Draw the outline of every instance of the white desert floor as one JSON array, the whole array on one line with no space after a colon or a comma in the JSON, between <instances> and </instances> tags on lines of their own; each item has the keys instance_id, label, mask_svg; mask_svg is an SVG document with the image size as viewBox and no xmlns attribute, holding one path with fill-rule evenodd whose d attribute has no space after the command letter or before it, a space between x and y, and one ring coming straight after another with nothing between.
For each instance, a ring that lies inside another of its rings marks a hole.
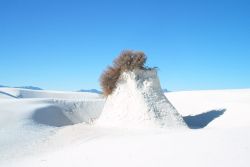
<instances>
[{"instance_id":1,"label":"white desert floor","mask_svg":"<svg viewBox=\"0 0 250 167\"><path fill-rule=\"evenodd\" d=\"M178 166L207 167L250 167L250 89L232 90L198 91L177 92L167 93L166 96L182 116L190 128L186 129L141 129L133 128L127 129L103 127L89 124L100 116L105 100L100 95L91 93L58 92L54 91L33 91L21 89L5 88L0 88L0 167L85 167L98 167L102 166L113 167L126 167L130 166L139 167L165 167L169 166L174 167Z\"/></svg>"}]
</instances>

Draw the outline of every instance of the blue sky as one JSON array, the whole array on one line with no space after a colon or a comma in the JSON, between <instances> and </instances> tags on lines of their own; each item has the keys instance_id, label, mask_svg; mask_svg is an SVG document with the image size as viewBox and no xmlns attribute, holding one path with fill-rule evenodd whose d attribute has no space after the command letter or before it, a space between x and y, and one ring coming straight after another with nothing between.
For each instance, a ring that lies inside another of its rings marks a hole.
<instances>
[{"instance_id":1,"label":"blue sky","mask_svg":"<svg viewBox=\"0 0 250 167\"><path fill-rule=\"evenodd\" d=\"M244 0L144 0L128 0L124 1L114 0L105 1L90 0L0 0L0 85L18 86L29 85L38 86L45 89L68 90L99 88L98 80L101 73L123 49L143 50L148 56L148 66L159 66L159 75L163 87L173 91L186 90L211 89L250 88L250 1Z\"/></svg>"}]
</instances>

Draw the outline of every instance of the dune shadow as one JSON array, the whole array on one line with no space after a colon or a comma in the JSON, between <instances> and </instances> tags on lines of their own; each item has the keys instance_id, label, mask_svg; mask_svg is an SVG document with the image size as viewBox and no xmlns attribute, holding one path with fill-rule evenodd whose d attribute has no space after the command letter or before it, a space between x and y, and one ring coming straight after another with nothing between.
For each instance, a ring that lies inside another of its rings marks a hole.
<instances>
[{"instance_id":1,"label":"dune shadow","mask_svg":"<svg viewBox=\"0 0 250 167\"><path fill-rule=\"evenodd\" d=\"M62 109L60 107L54 106L50 106L42 108L36 110L32 116L32 119L36 122L40 124L49 125L47 126L61 127L71 125L75 124L74 123L66 117L63 113Z\"/></svg>"},{"instance_id":2,"label":"dune shadow","mask_svg":"<svg viewBox=\"0 0 250 167\"><path fill-rule=\"evenodd\" d=\"M183 117L184 121L185 121L189 128L194 129L200 129L205 127L215 119L221 116L225 113L226 109L222 109L218 110L212 110L207 112L192 116L187 116Z\"/></svg>"}]
</instances>

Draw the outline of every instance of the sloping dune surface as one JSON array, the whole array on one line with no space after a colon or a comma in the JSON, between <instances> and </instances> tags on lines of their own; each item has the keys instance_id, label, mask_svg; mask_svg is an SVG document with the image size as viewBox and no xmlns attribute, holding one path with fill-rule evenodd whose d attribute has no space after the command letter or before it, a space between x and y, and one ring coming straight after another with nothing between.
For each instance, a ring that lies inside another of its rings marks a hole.
<instances>
[{"instance_id":1,"label":"sloping dune surface","mask_svg":"<svg viewBox=\"0 0 250 167\"><path fill-rule=\"evenodd\" d=\"M69 166L79 167L86 166L90 167L101 166L144 166L149 167L158 166L162 167L169 166L192 166L219 167L223 166L232 167L237 166L248 167L250 163L249 157L250 153L250 89L234 90L197 91L177 92L165 93L168 99L182 116L189 128L187 129L142 129L107 127L103 127L95 125L95 121L101 114L105 101L100 95L92 93L82 93L47 91L35 91L19 89L5 88L0 88L0 166L20 167L47 166L51 167L56 166L64 167Z\"/></svg>"}]
</instances>

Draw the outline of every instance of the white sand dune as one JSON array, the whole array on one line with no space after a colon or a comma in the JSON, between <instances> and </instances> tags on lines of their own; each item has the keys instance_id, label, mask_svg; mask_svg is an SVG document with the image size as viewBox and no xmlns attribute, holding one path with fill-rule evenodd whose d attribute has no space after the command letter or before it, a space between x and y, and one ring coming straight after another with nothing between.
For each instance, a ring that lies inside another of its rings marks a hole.
<instances>
[{"instance_id":1,"label":"white sand dune","mask_svg":"<svg viewBox=\"0 0 250 167\"><path fill-rule=\"evenodd\" d=\"M34 90L15 88L0 88L0 95L4 95L4 94L14 98L51 98L74 99L91 99L102 98L100 94L95 93L83 92L70 92L56 91Z\"/></svg>"},{"instance_id":2,"label":"white sand dune","mask_svg":"<svg viewBox=\"0 0 250 167\"><path fill-rule=\"evenodd\" d=\"M167 128L174 127L185 128L186 124L181 116L164 94L161 87L159 79L157 74L157 70L153 69L147 70L142 70L138 69L136 70L122 73L117 83L116 88L111 95L109 95L106 102L104 106L103 112L100 118L97 122L98 125L103 126L108 126L130 128L155 128L163 127Z\"/></svg>"},{"instance_id":3,"label":"white sand dune","mask_svg":"<svg viewBox=\"0 0 250 167\"><path fill-rule=\"evenodd\" d=\"M70 166L79 167L86 166L90 167L101 166L144 166L149 167L158 166L162 167L169 166L192 166L219 167L223 166L232 167L238 166L243 167L248 167L250 163L249 157L250 153L250 89L234 90L198 91L180 92L174 92L165 94L169 100L183 117L190 129L124 129L95 126L94 124L89 124L100 116L105 100L97 94L87 93L62 92L48 91L35 91L19 89L5 88L0 88L0 167L31 167L35 166L48 167L61 166L59 167Z\"/></svg>"}]
</instances>

